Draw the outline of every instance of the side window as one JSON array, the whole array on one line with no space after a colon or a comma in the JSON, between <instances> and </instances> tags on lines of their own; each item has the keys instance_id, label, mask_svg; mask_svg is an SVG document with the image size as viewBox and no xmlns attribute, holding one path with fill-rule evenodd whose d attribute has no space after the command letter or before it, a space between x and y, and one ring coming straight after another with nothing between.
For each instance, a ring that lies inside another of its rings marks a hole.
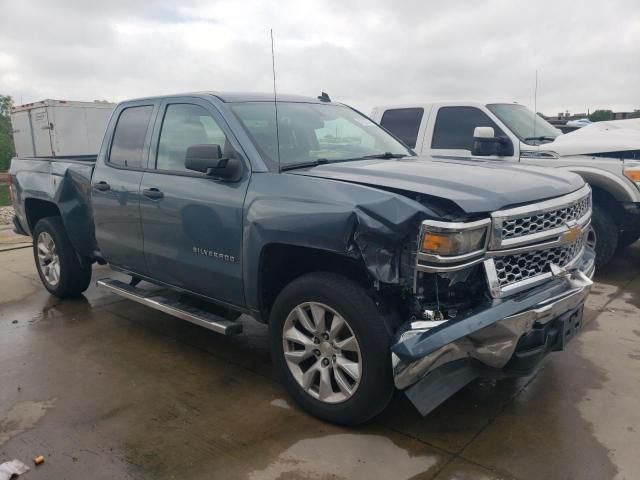
<instances>
[{"instance_id":1,"label":"side window","mask_svg":"<svg viewBox=\"0 0 640 480\"><path fill-rule=\"evenodd\" d=\"M405 108L401 109L391 109L384 112L380 124L399 138L407 145L413 149L416 145L417 138L424 111L424 108Z\"/></svg>"},{"instance_id":2,"label":"side window","mask_svg":"<svg viewBox=\"0 0 640 480\"><path fill-rule=\"evenodd\" d=\"M504 134L490 118L483 112L477 108L473 107L441 107L437 114L433 135L431 149L455 149L472 150L473 142L473 135L475 127L484 126L493 127L496 136L504 136Z\"/></svg>"},{"instance_id":3,"label":"side window","mask_svg":"<svg viewBox=\"0 0 640 480\"><path fill-rule=\"evenodd\" d=\"M141 106L139 107L130 107L123 110L120 115L117 122L113 138L109 159L109 163L119 166L133 168L141 168L143 164L144 143L153 110L153 106Z\"/></svg>"},{"instance_id":4,"label":"side window","mask_svg":"<svg viewBox=\"0 0 640 480\"><path fill-rule=\"evenodd\" d=\"M224 152L226 137L219 125L209 113L201 106L190 104L172 104L167 107L160 134L158 148L156 168L162 170L185 171L185 157L188 146L204 144L218 144Z\"/></svg>"}]
</instances>

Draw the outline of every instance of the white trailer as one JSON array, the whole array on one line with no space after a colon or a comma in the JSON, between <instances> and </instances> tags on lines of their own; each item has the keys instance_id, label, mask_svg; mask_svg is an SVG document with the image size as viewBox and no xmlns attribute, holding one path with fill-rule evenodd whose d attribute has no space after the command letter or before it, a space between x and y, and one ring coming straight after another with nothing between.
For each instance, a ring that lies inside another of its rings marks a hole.
<instances>
[{"instance_id":1,"label":"white trailer","mask_svg":"<svg viewBox=\"0 0 640 480\"><path fill-rule=\"evenodd\" d=\"M51 157L96 155L99 151L104 133L115 104L100 101L88 102L56 100L47 99L41 101L13 107L11 117L15 147L17 157Z\"/></svg>"}]
</instances>

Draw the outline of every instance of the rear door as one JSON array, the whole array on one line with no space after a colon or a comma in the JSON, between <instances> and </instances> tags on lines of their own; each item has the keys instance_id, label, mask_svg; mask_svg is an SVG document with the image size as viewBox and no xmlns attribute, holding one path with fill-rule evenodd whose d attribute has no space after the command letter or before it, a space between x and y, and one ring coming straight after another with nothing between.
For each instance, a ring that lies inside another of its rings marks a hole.
<instances>
[{"instance_id":1,"label":"rear door","mask_svg":"<svg viewBox=\"0 0 640 480\"><path fill-rule=\"evenodd\" d=\"M237 153L242 150L216 108L204 100L189 97L166 100L161 106L159 120L156 124L148 169L144 174L141 187L141 216L143 229L145 254L150 274L153 278L204 296L237 305L244 304L242 280L242 256L243 204L249 180L247 164L242 179L234 182L217 180L204 174L184 169L185 150L191 145L218 144L226 154L232 147Z\"/></svg>"},{"instance_id":2,"label":"rear door","mask_svg":"<svg viewBox=\"0 0 640 480\"><path fill-rule=\"evenodd\" d=\"M147 268L144 256L142 230L140 219L140 184L147 162L152 129L151 124L157 104L152 102L141 102L126 105L116 113L117 118L115 128L106 134L110 137L100 154L92 179L92 203L97 243L105 259L113 265L141 275L147 274Z\"/></svg>"},{"instance_id":3,"label":"rear door","mask_svg":"<svg viewBox=\"0 0 640 480\"><path fill-rule=\"evenodd\" d=\"M384 112L379 124L385 128L405 143L410 148L415 149L417 144L424 114L424 108L403 108L389 109Z\"/></svg>"}]
</instances>

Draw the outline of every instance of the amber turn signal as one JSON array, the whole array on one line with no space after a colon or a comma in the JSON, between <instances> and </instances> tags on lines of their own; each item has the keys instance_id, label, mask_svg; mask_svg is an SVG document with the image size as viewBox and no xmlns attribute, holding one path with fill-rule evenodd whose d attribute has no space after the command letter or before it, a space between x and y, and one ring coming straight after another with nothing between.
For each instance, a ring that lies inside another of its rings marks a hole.
<instances>
[{"instance_id":1,"label":"amber turn signal","mask_svg":"<svg viewBox=\"0 0 640 480\"><path fill-rule=\"evenodd\" d=\"M444 257L456 257L469 254L480 253L485 249L485 245L488 232L488 221L478 221L480 222L460 223L456 223L436 222L423 224L422 234L419 247L422 253Z\"/></svg>"},{"instance_id":2,"label":"amber turn signal","mask_svg":"<svg viewBox=\"0 0 640 480\"><path fill-rule=\"evenodd\" d=\"M451 250L451 240L449 236L445 234L434 233L430 232L425 232L422 239L422 251L431 253L435 253L443 255L447 255Z\"/></svg>"},{"instance_id":3,"label":"amber turn signal","mask_svg":"<svg viewBox=\"0 0 640 480\"><path fill-rule=\"evenodd\" d=\"M630 169L624 171L624 175L630 180L635 183L640 183L640 169Z\"/></svg>"}]
</instances>

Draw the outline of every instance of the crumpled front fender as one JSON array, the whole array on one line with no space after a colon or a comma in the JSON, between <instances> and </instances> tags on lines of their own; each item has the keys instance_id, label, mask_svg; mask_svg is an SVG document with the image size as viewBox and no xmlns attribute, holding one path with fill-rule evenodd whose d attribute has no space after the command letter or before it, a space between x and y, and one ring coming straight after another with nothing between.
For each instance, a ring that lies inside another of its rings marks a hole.
<instances>
[{"instance_id":1,"label":"crumpled front fender","mask_svg":"<svg viewBox=\"0 0 640 480\"><path fill-rule=\"evenodd\" d=\"M403 195L366 186L319 178L285 174L253 173L245 204L245 220L243 240L244 277L251 280L245 283L246 297L252 310L258 310L260 296L256 280L260 277L260 254L268 245L277 244L303 247L330 252L361 261L373 279L386 284L400 284L400 256L406 239L417 239L420 223L427 218L448 219L450 214L464 215L463 211L455 210L433 209Z\"/></svg>"}]
</instances>

